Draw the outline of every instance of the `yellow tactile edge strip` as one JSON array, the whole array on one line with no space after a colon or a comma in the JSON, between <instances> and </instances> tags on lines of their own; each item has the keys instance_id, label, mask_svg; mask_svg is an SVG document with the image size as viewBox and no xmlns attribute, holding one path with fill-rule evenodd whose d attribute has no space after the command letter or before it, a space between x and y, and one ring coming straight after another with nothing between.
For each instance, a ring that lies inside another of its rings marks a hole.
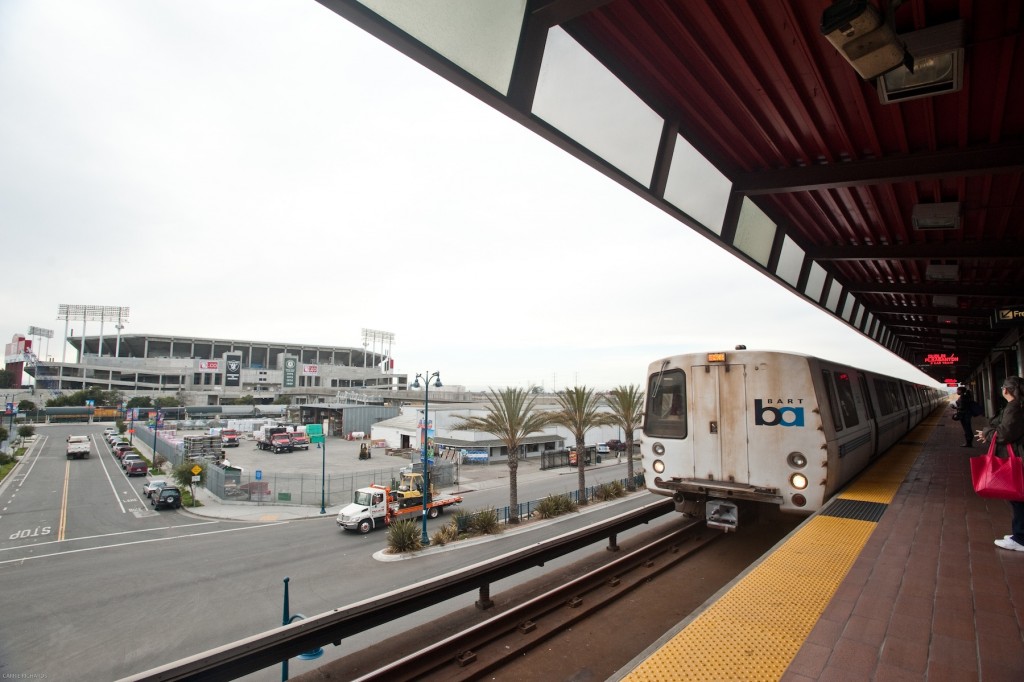
<instances>
[{"instance_id":1,"label":"yellow tactile edge strip","mask_svg":"<svg viewBox=\"0 0 1024 682\"><path fill-rule=\"evenodd\" d=\"M772 681L780 679L834 594L876 526L874 522L816 515L695 619L622 679L632 682L737 681ZM921 451L920 442L897 445L839 495L846 499L890 503ZM928 419L911 433L928 437L938 420Z\"/></svg>"}]
</instances>

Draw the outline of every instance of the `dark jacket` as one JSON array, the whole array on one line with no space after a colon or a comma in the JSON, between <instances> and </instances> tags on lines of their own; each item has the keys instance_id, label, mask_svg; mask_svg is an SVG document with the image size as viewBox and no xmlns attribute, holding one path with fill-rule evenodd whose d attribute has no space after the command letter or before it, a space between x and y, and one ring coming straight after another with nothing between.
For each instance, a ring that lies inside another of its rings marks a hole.
<instances>
[{"instance_id":1,"label":"dark jacket","mask_svg":"<svg viewBox=\"0 0 1024 682\"><path fill-rule=\"evenodd\" d=\"M975 402L971 393L967 392L959 396L953 406L956 412L957 420L970 423L972 419L972 412Z\"/></svg>"},{"instance_id":2,"label":"dark jacket","mask_svg":"<svg viewBox=\"0 0 1024 682\"><path fill-rule=\"evenodd\" d=\"M1015 453L1020 456L1020 443L1024 442L1024 409L1018 400L1012 400L990 421L990 425L982 429L987 443L994 434L997 444L997 452L1002 456L1006 455L1006 444L1013 444Z\"/></svg>"}]
</instances>

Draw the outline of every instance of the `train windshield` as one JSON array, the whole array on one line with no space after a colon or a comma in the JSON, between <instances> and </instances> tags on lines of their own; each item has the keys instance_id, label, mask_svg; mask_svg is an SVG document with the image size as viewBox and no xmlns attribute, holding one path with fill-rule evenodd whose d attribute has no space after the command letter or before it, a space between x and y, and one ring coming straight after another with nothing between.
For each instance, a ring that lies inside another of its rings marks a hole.
<instances>
[{"instance_id":1,"label":"train windshield","mask_svg":"<svg viewBox=\"0 0 1024 682\"><path fill-rule=\"evenodd\" d=\"M685 438L687 434L686 391L686 375L682 369L673 369L653 374L649 379L647 408L645 418L644 431L647 436L666 438Z\"/></svg>"}]
</instances>

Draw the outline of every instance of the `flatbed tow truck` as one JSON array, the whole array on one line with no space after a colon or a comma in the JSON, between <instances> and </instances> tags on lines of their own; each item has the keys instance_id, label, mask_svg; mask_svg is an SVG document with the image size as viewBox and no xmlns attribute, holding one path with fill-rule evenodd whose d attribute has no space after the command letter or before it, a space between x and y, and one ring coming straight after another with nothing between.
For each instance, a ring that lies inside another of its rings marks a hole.
<instances>
[{"instance_id":1,"label":"flatbed tow truck","mask_svg":"<svg viewBox=\"0 0 1024 682\"><path fill-rule=\"evenodd\" d=\"M424 513L422 498L422 473L403 473L401 483L396 491L387 486L375 484L355 491L353 502L340 510L336 520L337 524L347 530L367 533L380 526L386 526L397 520L405 518L421 518ZM436 518L447 507L461 503L464 499L460 496L448 495L438 495L431 484L431 492L426 507L427 518Z\"/></svg>"}]
</instances>

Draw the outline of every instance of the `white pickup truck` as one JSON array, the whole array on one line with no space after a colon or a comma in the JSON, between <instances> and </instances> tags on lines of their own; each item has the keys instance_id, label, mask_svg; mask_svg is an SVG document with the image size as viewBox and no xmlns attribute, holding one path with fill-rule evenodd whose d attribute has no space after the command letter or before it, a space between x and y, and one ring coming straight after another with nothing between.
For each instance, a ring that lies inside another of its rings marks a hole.
<instances>
[{"instance_id":1,"label":"white pickup truck","mask_svg":"<svg viewBox=\"0 0 1024 682\"><path fill-rule=\"evenodd\" d=\"M68 436L67 441L67 459L86 459L90 457L91 453L91 443L88 436Z\"/></svg>"}]
</instances>

